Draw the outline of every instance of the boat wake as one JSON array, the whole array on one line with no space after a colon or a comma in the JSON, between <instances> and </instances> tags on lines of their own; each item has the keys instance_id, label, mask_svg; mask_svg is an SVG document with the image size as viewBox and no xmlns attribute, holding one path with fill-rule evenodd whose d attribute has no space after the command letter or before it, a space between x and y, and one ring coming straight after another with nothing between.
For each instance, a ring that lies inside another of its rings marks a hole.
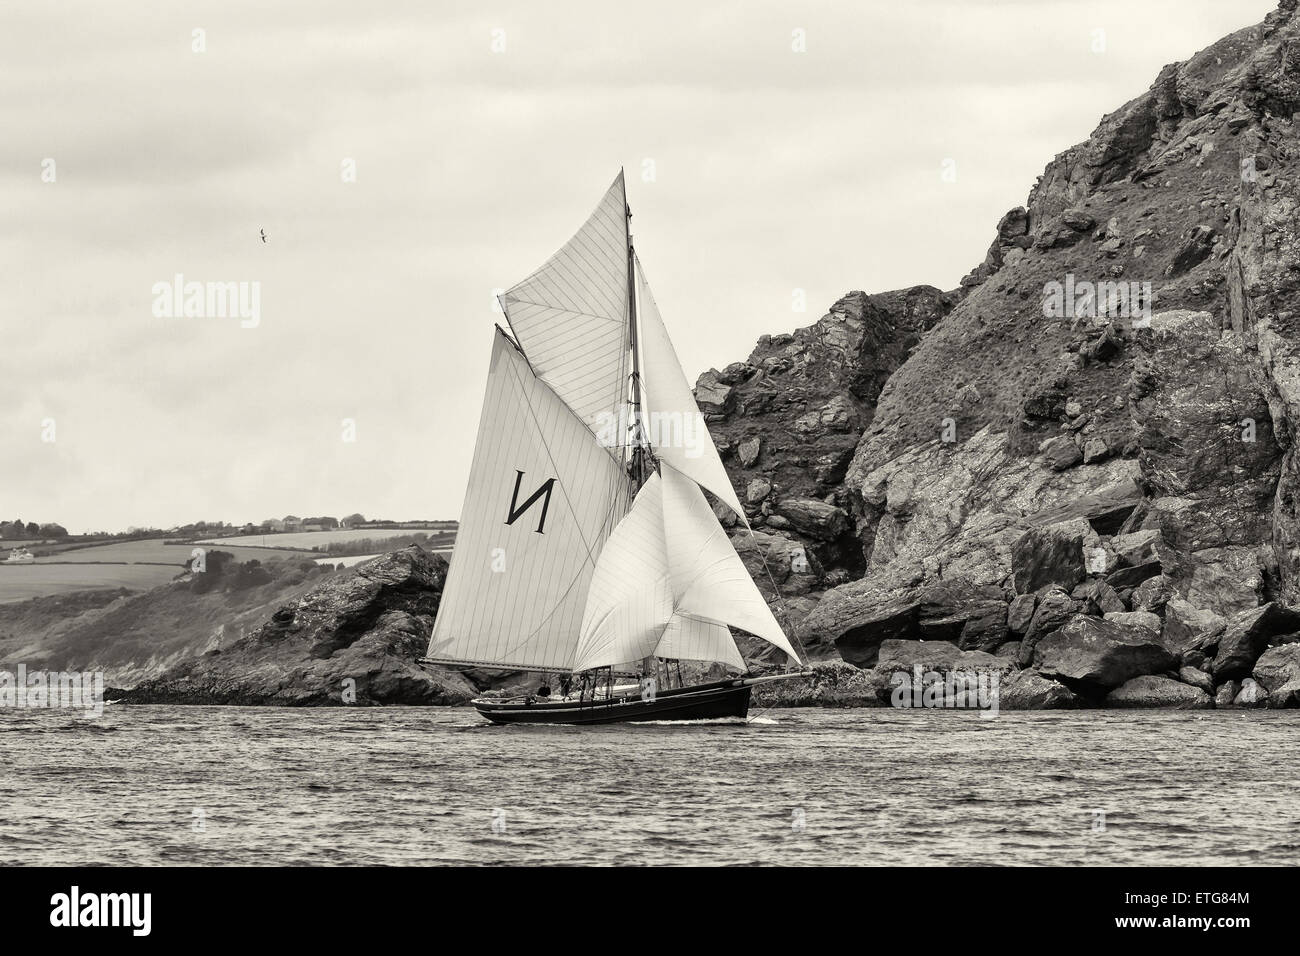
<instances>
[{"instance_id":1,"label":"boat wake","mask_svg":"<svg viewBox=\"0 0 1300 956\"><path fill-rule=\"evenodd\" d=\"M768 718L757 718L751 720L735 717L727 717L723 718L706 718L687 720L662 720L628 721L638 726L655 726L686 727L693 726L732 725L740 726L757 722L773 724L777 722Z\"/></svg>"}]
</instances>

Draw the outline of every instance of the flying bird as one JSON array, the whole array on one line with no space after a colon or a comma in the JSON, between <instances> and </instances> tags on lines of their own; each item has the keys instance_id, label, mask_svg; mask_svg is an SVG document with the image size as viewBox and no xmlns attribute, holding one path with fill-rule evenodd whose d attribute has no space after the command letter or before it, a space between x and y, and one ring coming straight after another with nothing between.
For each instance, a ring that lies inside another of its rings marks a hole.
<instances>
[{"instance_id":1,"label":"flying bird","mask_svg":"<svg viewBox=\"0 0 1300 956\"><path fill-rule=\"evenodd\" d=\"M267 243L267 238L263 227L260 231L261 239L263 243Z\"/></svg>"}]
</instances>

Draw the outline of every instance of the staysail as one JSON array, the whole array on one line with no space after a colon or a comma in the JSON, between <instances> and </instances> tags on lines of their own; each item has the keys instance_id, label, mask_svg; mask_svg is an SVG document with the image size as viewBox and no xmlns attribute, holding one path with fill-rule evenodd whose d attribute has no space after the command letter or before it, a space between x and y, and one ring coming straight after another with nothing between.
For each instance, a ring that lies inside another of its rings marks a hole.
<instances>
[{"instance_id":1,"label":"staysail","mask_svg":"<svg viewBox=\"0 0 1300 956\"><path fill-rule=\"evenodd\" d=\"M664 463L660 473L663 483L665 532L669 546L669 566L678 610L703 619L740 628L772 644L799 664L799 658L697 484L671 466Z\"/></svg>"},{"instance_id":2,"label":"staysail","mask_svg":"<svg viewBox=\"0 0 1300 956\"><path fill-rule=\"evenodd\" d=\"M593 572L610 531L627 509L627 481L618 463L552 390L534 375L527 360L499 328L494 341L486 395L456 544L427 656L433 662L497 666L527 670L568 670L572 662Z\"/></svg>"},{"instance_id":3,"label":"staysail","mask_svg":"<svg viewBox=\"0 0 1300 956\"><path fill-rule=\"evenodd\" d=\"M638 260L636 264L639 315L641 328L640 340L645 394L642 417L657 456L716 496L748 527L748 521L701 414Z\"/></svg>"},{"instance_id":4,"label":"staysail","mask_svg":"<svg viewBox=\"0 0 1300 956\"><path fill-rule=\"evenodd\" d=\"M724 662L745 666L727 626L735 626L764 639L796 661L800 661L696 483L663 462L659 472L645 483L626 518L616 528L597 564L574 663L575 670L614 666L649 656Z\"/></svg>"},{"instance_id":5,"label":"staysail","mask_svg":"<svg viewBox=\"0 0 1300 956\"><path fill-rule=\"evenodd\" d=\"M607 445L613 445L611 423L620 420L627 389L628 307L628 240L624 180L621 172L581 229L539 269L499 297L513 333L536 373L597 436L605 436Z\"/></svg>"}]
</instances>

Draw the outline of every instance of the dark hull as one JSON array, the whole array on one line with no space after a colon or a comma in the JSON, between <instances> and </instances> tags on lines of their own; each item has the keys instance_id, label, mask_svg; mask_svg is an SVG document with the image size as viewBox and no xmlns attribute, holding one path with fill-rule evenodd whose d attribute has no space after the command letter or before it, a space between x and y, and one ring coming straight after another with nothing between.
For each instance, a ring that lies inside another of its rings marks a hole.
<instances>
[{"instance_id":1,"label":"dark hull","mask_svg":"<svg viewBox=\"0 0 1300 956\"><path fill-rule=\"evenodd\" d=\"M737 681L725 681L661 691L652 699L645 699L635 694L609 699L552 701L528 703L520 701L474 700L474 705L480 714L497 724L523 723L534 724L598 724L643 721L681 721L735 717L746 718L752 687Z\"/></svg>"}]
</instances>

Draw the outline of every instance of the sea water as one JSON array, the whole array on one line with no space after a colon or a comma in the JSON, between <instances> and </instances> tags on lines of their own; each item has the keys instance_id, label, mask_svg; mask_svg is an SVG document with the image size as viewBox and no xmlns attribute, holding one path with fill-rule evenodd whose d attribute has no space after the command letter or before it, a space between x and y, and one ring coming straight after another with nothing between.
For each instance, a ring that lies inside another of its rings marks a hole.
<instances>
[{"instance_id":1,"label":"sea water","mask_svg":"<svg viewBox=\"0 0 1300 956\"><path fill-rule=\"evenodd\" d=\"M363 864L1056 864L1300 864L1300 711L1000 713L994 720L967 711L773 709L745 721L575 727L493 727L468 708L266 708L114 705L97 718L74 711L0 711L0 864L358 865Z\"/></svg>"}]
</instances>

